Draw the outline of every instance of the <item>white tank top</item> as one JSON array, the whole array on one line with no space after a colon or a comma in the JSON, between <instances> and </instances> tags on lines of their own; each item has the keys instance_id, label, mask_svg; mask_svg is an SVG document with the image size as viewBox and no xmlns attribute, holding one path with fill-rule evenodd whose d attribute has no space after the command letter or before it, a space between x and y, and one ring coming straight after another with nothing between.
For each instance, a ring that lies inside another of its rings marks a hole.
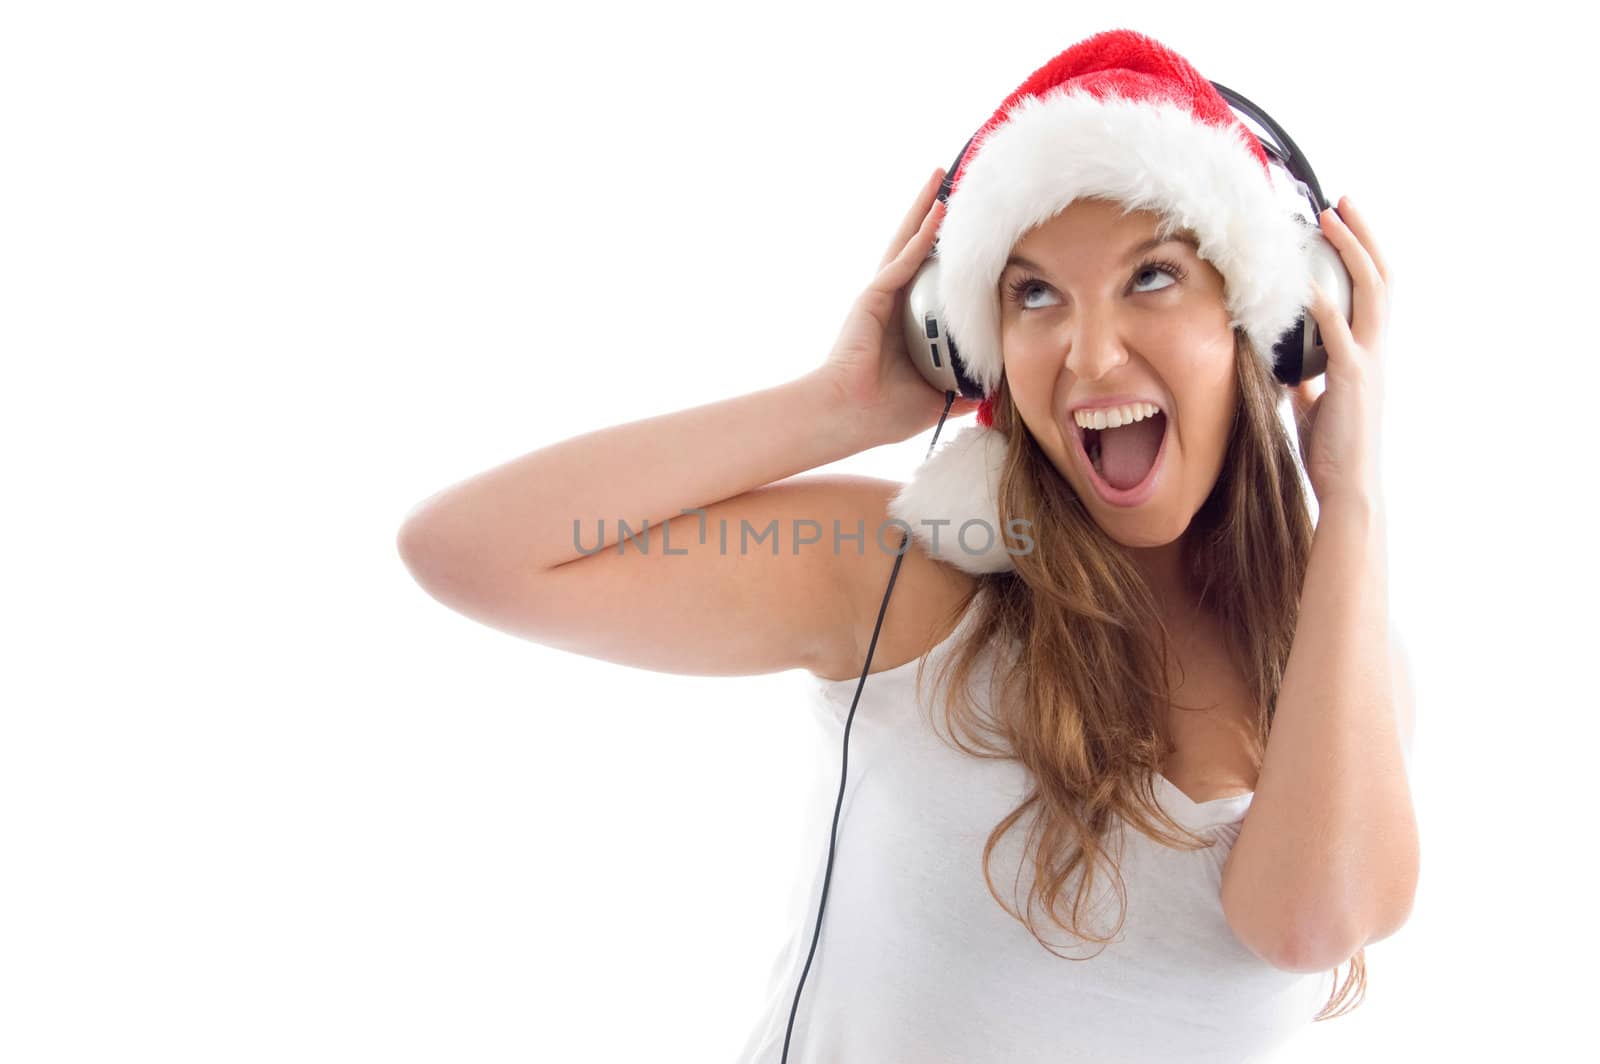
<instances>
[{"instance_id":1,"label":"white tank top","mask_svg":"<svg viewBox=\"0 0 1600 1064\"><path fill-rule=\"evenodd\" d=\"M918 659L867 677L850 731L847 781L822 928L795 1019L788 1059L792 1064L1087 1063L1246 1064L1275 1060L1291 1037L1309 1025L1349 968L1305 975L1282 971L1260 960L1233 936L1219 902L1222 869L1254 793L1195 803L1159 774L1154 781L1156 799L1177 822L1220 841L1209 849L1189 853L1159 844L1132 829L1121 831L1119 860L1127 897L1125 924L1105 948L1072 939L1035 904L1034 922L1054 950L1078 961L1052 955L990 895L982 874L983 847L992 829L1026 797L1026 770L1013 760L975 758L948 745L933 731L914 687ZM802 672L824 753L814 779L806 839L816 863L790 896L790 936L770 972L764 1013L748 1037L737 1064L779 1064L797 983L811 946L838 789L844 729L859 678L830 682ZM994 888L1024 913L1034 864L1023 852L1030 821L1024 817L990 855ZM1095 929L1103 936L1115 926L1119 899L1104 867L1095 871ZM924 688L977 616L972 608L934 652ZM972 685L981 698L995 658L989 651ZM941 712L935 715L941 734L950 734Z\"/></svg>"}]
</instances>

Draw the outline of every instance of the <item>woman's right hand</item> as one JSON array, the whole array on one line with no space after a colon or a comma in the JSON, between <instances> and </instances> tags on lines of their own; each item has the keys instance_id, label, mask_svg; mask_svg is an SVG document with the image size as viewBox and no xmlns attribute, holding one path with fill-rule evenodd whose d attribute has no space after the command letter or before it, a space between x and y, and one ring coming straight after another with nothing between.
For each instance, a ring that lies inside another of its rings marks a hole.
<instances>
[{"instance_id":1,"label":"woman's right hand","mask_svg":"<svg viewBox=\"0 0 1600 1064\"><path fill-rule=\"evenodd\" d=\"M907 351L902 320L906 290L932 248L945 207L936 194L945 172L941 167L927 181L879 264L879 272L852 306L831 353L818 371L832 379L851 415L865 420L866 436L877 445L902 441L935 425L944 411L945 395L922 377ZM957 417L978 410L979 402L958 396L951 405L948 417Z\"/></svg>"}]
</instances>

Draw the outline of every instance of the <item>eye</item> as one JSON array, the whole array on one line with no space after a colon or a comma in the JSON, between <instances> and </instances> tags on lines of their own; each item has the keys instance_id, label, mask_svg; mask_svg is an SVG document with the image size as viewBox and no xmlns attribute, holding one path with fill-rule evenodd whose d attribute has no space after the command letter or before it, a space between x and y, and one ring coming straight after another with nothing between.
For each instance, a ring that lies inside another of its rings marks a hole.
<instances>
[{"instance_id":1,"label":"eye","mask_svg":"<svg viewBox=\"0 0 1600 1064\"><path fill-rule=\"evenodd\" d=\"M1049 285L1032 275L1022 274L1007 286L1009 298L1012 303L1024 310L1039 309L1028 302L1029 295L1036 289L1049 291ZM1148 274L1166 274L1175 284L1186 277L1187 271L1179 264L1166 260L1149 259L1137 266L1132 275L1135 283ZM1134 288L1139 292L1152 292L1164 290L1172 285L1155 288Z\"/></svg>"},{"instance_id":2,"label":"eye","mask_svg":"<svg viewBox=\"0 0 1600 1064\"><path fill-rule=\"evenodd\" d=\"M1137 267L1134 275L1135 280L1147 274L1154 273L1165 273L1173 279L1174 284L1186 277L1186 271L1178 264L1165 260L1147 260ZM1172 286L1163 286L1157 289L1143 289L1143 291L1159 291Z\"/></svg>"},{"instance_id":3,"label":"eye","mask_svg":"<svg viewBox=\"0 0 1600 1064\"><path fill-rule=\"evenodd\" d=\"M1027 295L1036 288L1041 289L1049 288L1043 282L1036 278L1026 275L1021 275L1008 286L1010 301L1023 309L1035 309L1027 304Z\"/></svg>"}]
</instances>

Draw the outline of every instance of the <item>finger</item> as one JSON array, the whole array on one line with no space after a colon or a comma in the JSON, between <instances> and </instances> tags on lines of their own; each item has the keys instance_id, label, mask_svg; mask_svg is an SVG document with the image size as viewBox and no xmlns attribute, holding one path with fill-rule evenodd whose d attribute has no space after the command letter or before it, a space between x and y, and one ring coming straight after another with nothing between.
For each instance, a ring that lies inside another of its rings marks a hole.
<instances>
[{"instance_id":1,"label":"finger","mask_svg":"<svg viewBox=\"0 0 1600 1064\"><path fill-rule=\"evenodd\" d=\"M937 196L937 192L945 173L944 168L937 168L925 184L880 261L879 268L883 268L899 254L906 244L919 230Z\"/></svg>"},{"instance_id":2,"label":"finger","mask_svg":"<svg viewBox=\"0 0 1600 1064\"><path fill-rule=\"evenodd\" d=\"M1328 354L1328 368L1331 373L1335 368L1342 370L1353 362L1355 343L1350 324L1317 282L1313 280L1311 284L1312 300L1308 310L1312 315L1320 331L1324 347Z\"/></svg>"},{"instance_id":3,"label":"finger","mask_svg":"<svg viewBox=\"0 0 1600 1064\"><path fill-rule=\"evenodd\" d=\"M1326 389L1326 380L1324 376L1319 376L1302 381L1297 387L1308 405L1321 395Z\"/></svg>"},{"instance_id":4,"label":"finger","mask_svg":"<svg viewBox=\"0 0 1600 1064\"><path fill-rule=\"evenodd\" d=\"M1384 258L1371 232L1371 228L1366 219L1350 201L1348 195L1341 198L1338 207L1338 214L1345 224L1359 240L1371 259L1379 275L1387 286L1392 280Z\"/></svg>"},{"instance_id":5,"label":"finger","mask_svg":"<svg viewBox=\"0 0 1600 1064\"><path fill-rule=\"evenodd\" d=\"M884 264L869 287L885 293L893 293L907 284L926 259L937 234L939 225L944 216L945 204L936 201L923 219L921 227L914 233L897 255Z\"/></svg>"},{"instance_id":6,"label":"finger","mask_svg":"<svg viewBox=\"0 0 1600 1064\"><path fill-rule=\"evenodd\" d=\"M891 262L917 233L933 205L937 200L937 192L945 172L942 168L936 168L932 175L925 184L880 261L880 268Z\"/></svg>"},{"instance_id":7,"label":"finger","mask_svg":"<svg viewBox=\"0 0 1600 1064\"><path fill-rule=\"evenodd\" d=\"M1316 398L1309 379L1289 387L1292 408L1297 418L1304 415Z\"/></svg>"},{"instance_id":8,"label":"finger","mask_svg":"<svg viewBox=\"0 0 1600 1064\"><path fill-rule=\"evenodd\" d=\"M1384 282L1371 256L1335 208L1330 208L1319 214L1319 222L1324 234L1339 251L1354 280L1361 284L1378 287Z\"/></svg>"},{"instance_id":9,"label":"finger","mask_svg":"<svg viewBox=\"0 0 1600 1064\"><path fill-rule=\"evenodd\" d=\"M1354 233L1332 208L1319 217L1323 233L1339 252L1351 276L1353 286L1351 318L1347 325L1354 341L1371 350L1376 350L1387 317L1387 293L1384 281L1371 257Z\"/></svg>"}]
</instances>

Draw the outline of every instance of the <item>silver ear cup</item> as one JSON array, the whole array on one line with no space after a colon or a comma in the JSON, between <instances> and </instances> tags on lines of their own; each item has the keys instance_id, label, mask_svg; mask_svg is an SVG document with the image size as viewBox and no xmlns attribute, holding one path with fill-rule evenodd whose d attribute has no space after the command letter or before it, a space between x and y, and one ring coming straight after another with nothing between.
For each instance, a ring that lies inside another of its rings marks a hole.
<instances>
[{"instance_id":1,"label":"silver ear cup","mask_svg":"<svg viewBox=\"0 0 1600 1064\"><path fill-rule=\"evenodd\" d=\"M1327 353L1321 330L1308 306L1294 327L1277 342L1274 348L1274 374L1280 382L1292 386L1325 373L1327 366ZM1307 253L1309 273L1334 304L1335 309L1347 323L1351 320L1353 301L1353 283L1339 251L1318 231L1313 234Z\"/></svg>"},{"instance_id":2,"label":"silver ear cup","mask_svg":"<svg viewBox=\"0 0 1600 1064\"><path fill-rule=\"evenodd\" d=\"M1335 311L1347 324L1351 320L1353 304L1353 283L1339 252L1319 230L1311 244L1311 273L1317 284L1333 303ZM1302 380L1317 376L1325 372L1327 365L1327 353L1320 330L1308 310L1306 314L1306 334L1303 347L1304 355L1301 376Z\"/></svg>"},{"instance_id":3,"label":"silver ear cup","mask_svg":"<svg viewBox=\"0 0 1600 1064\"><path fill-rule=\"evenodd\" d=\"M959 350L948 334L938 297L939 259L930 254L906 289L903 316L903 326L907 351L923 378L940 392L953 392L968 399L982 399L982 389L963 372L959 358Z\"/></svg>"}]
</instances>

